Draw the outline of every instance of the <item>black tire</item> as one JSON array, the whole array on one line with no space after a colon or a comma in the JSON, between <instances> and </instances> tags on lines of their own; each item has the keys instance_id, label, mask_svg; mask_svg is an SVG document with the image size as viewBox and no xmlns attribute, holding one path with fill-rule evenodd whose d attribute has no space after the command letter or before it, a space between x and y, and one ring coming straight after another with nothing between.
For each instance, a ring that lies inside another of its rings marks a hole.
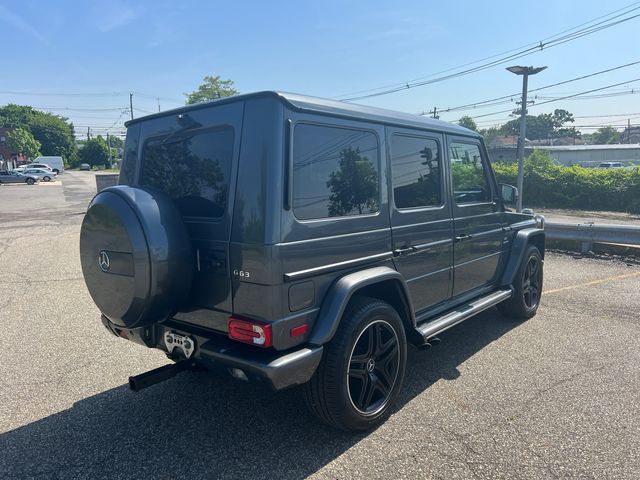
<instances>
[{"instance_id":1,"label":"black tire","mask_svg":"<svg viewBox=\"0 0 640 480\"><path fill-rule=\"evenodd\" d=\"M44 176L43 179L44 182L48 182L52 179L48 176Z\"/></svg>"},{"instance_id":2,"label":"black tire","mask_svg":"<svg viewBox=\"0 0 640 480\"><path fill-rule=\"evenodd\" d=\"M516 274L513 286L514 291L514 295L508 300L498 305L499 310L505 315L515 317L519 319L529 319L535 315L539 306L542 294L543 282L543 260L540 252L537 247L533 245L529 245L526 251L521 264Z\"/></svg>"},{"instance_id":3,"label":"black tire","mask_svg":"<svg viewBox=\"0 0 640 480\"><path fill-rule=\"evenodd\" d=\"M29 185L33 185L35 182L35 180L31 178L27 178L29 179L26 179L26 183Z\"/></svg>"},{"instance_id":4,"label":"black tire","mask_svg":"<svg viewBox=\"0 0 640 480\"><path fill-rule=\"evenodd\" d=\"M387 417L402 385L406 367L407 345L403 323L395 309L385 302L370 298L361 297L351 301L344 314L340 325L333 339L325 348L321 363L311 380L305 385L305 400L311 412L328 425L347 431L364 431L376 427Z\"/></svg>"},{"instance_id":5,"label":"black tire","mask_svg":"<svg viewBox=\"0 0 640 480\"><path fill-rule=\"evenodd\" d=\"M57 174L58 174L61 172L57 169L53 169L53 172Z\"/></svg>"}]
</instances>

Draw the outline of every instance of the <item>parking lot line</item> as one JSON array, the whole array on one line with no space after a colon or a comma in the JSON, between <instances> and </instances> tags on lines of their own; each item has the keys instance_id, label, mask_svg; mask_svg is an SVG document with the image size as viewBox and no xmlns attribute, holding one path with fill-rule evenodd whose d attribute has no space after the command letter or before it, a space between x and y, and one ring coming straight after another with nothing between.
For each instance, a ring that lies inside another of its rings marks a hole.
<instances>
[{"instance_id":1,"label":"parking lot line","mask_svg":"<svg viewBox=\"0 0 640 480\"><path fill-rule=\"evenodd\" d=\"M551 294L573 289L597 285L613 281L618 280L640 276L640 272L633 273L613 276L601 279L580 284L563 287L550 290L544 290L543 294Z\"/></svg>"}]
</instances>

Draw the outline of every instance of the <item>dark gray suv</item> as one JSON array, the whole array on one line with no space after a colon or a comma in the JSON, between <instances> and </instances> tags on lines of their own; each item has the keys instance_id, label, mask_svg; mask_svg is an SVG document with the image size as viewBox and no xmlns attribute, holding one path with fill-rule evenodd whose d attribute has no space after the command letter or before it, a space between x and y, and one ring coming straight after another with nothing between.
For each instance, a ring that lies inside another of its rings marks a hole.
<instances>
[{"instance_id":1,"label":"dark gray suv","mask_svg":"<svg viewBox=\"0 0 640 480\"><path fill-rule=\"evenodd\" d=\"M503 204L518 195L513 187L497 184L481 137L472 131L444 122L395 112L298 95L265 92L238 96L152 115L129 122L119 185L99 192L91 203L83 223L80 244L82 268L90 294L102 313L102 323L115 335L165 352L175 363L129 379L134 391L193 367L223 368L239 379L262 382L277 390L302 384L310 410L329 425L352 431L369 429L384 420L404 381L408 345L429 346L440 332L494 305L516 319L534 316L541 298L545 232L531 215L511 213Z\"/></svg>"}]
</instances>

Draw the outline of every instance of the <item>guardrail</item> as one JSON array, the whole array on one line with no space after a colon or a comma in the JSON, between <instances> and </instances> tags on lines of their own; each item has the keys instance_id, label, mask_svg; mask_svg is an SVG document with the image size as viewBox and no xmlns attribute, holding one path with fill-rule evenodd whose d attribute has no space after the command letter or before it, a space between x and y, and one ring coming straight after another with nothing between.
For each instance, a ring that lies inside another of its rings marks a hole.
<instances>
[{"instance_id":1,"label":"guardrail","mask_svg":"<svg viewBox=\"0 0 640 480\"><path fill-rule=\"evenodd\" d=\"M625 245L636 245L640 246L640 226L620 225L610 224L580 223L576 224L559 222L544 221L544 226L547 238L553 240L562 240L579 241L581 244L581 253L585 253L591 250L594 243L605 243Z\"/></svg>"}]
</instances>

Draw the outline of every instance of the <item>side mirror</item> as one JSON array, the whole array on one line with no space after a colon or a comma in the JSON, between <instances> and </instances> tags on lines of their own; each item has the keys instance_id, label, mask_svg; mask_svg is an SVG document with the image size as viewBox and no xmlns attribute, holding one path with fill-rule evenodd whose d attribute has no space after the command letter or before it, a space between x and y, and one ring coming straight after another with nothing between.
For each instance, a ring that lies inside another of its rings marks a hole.
<instances>
[{"instance_id":1,"label":"side mirror","mask_svg":"<svg viewBox=\"0 0 640 480\"><path fill-rule=\"evenodd\" d=\"M501 190L501 196L504 203L511 204L516 204L518 197L518 189L512 185L504 184L500 184Z\"/></svg>"}]
</instances>

